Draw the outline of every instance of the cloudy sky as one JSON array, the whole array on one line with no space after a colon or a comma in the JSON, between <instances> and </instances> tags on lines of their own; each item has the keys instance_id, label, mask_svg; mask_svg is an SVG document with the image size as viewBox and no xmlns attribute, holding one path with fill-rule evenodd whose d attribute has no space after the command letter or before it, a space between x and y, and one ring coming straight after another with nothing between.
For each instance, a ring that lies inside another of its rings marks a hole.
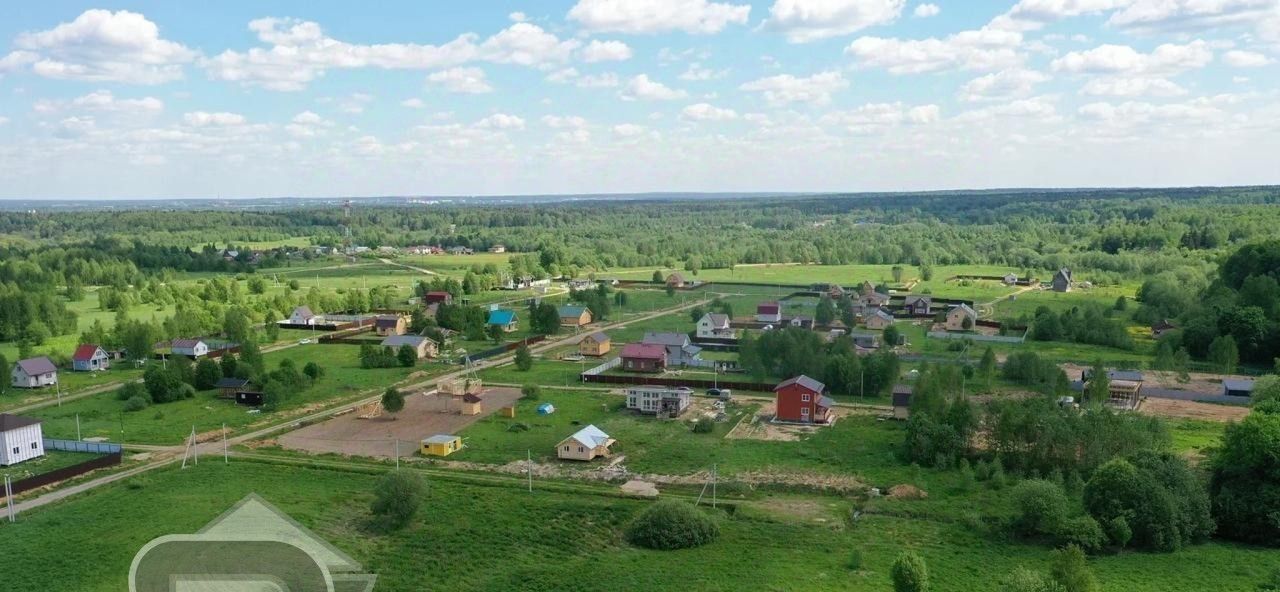
<instances>
[{"instance_id":1,"label":"cloudy sky","mask_svg":"<svg viewBox=\"0 0 1280 592\"><path fill-rule=\"evenodd\" d=\"M0 18L0 198L69 198L441 195L678 191L862 191L1042 186L1152 186L1280 183L1280 0L581 0L335 3L228 0L217 2L38 3Z\"/></svg>"}]
</instances>

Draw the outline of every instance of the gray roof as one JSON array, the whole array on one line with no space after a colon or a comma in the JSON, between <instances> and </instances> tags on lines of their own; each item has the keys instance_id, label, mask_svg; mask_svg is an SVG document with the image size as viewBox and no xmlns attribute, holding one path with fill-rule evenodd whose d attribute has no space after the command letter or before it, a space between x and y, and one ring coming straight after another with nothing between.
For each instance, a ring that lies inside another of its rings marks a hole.
<instances>
[{"instance_id":1,"label":"gray roof","mask_svg":"<svg viewBox=\"0 0 1280 592\"><path fill-rule=\"evenodd\" d=\"M817 401L818 405L829 409L834 408L835 404L834 400L829 397L825 396L820 396Z\"/></svg>"},{"instance_id":2,"label":"gray roof","mask_svg":"<svg viewBox=\"0 0 1280 592\"><path fill-rule=\"evenodd\" d=\"M231 377L225 377L219 379L215 384L215 388L240 388L246 386L249 382L247 379Z\"/></svg>"},{"instance_id":3,"label":"gray roof","mask_svg":"<svg viewBox=\"0 0 1280 592\"><path fill-rule=\"evenodd\" d=\"M588 425L569 437L589 448L594 448L605 444L611 439L608 435L594 425Z\"/></svg>"},{"instance_id":4,"label":"gray roof","mask_svg":"<svg viewBox=\"0 0 1280 592\"><path fill-rule=\"evenodd\" d=\"M21 368L24 373L29 376L35 376L48 373L56 372L56 367L52 361L46 356L41 356L18 361L17 366Z\"/></svg>"},{"instance_id":5,"label":"gray roof","mask_svg":"<svg viewBox=\"0 0 1280 592\"><path fill-rule=\"evenodd\" d=\"M1108 371L1108 378L1111 380L1118 380L1138 382L1142 382L1144 378L1142 373L1137 371L1119 370Z\"/></svg>"},{"instance_id":6,"label":"gray roof","mask_svg":"<svg viewBox=\"0 0 1280 592\"><path fill-rule=\"evenodd\" d=\"M801 375L787 380L780 383L775 387L775 391L794 384L798 384L803 387L814 392L820 393L825 390L825 384L805 375Z\"/></svg>"},{"instance_id":7,"label":"gray roof","mask_svg":"<svg viewBox=\"0 0 1280 592\"><path fill-rule=\"evenodd\" d=\"M720 313L707 313L706 315L713 326L720 327L728 326L730 323L729 317L727 315Z\"/></svg>"},{"instance_id":8,"label":"gray roof","mask_svg":"<svg viewBox=\"0 0 1280 592\"><path fill-rule=\"evenodd\" d=\"M910 386L904 385L894 385L892 392L892 404L896 407L905 407L909 405L910 400L913 390Z\"/></svg>"},{"instance_id":9,"label":"gray roof","mask_svg":"<svg viewBox=\"0 0 1280 592\"><path fill-rule=\"evenodd\" d=\"M931 296L914 295L910 295L905 298L904 303L907 307L918 302L922 302L926 304L931 304L932 300Z\"/></svg>"},{"instance_id":10,"label":"gray roof","mask_svg":"<svg viewBox=\"0 0 1280 592\"><path fill-rule=\"evenodd\" d=\"M381 345L385 347L399 347L405 345L409 345L415 348L425 341L431 341L429 338L417 335L396 335L394 336L389 336L382 340Z\"/></svg>"},{"instance_id":11,"label":"gray roof","mask_svg":"<svg viewBox=\"0 0 1280 592\"><path fill-rule=\"evenodd\" d=\"M42 420L36 418L9 414L0 414L0 432L3 432L28 426L41 424Z\"/></svg>"},{"instance_id":12,"label":"gray roof","mask_svg":"<svg viewBox=\"0 0 1280 592\"><path fill-rule=\"evenodd\" d=\"M967 303L962 303L952 308L952 311L959 310L964 311L968 315L976 318L977 314Z\"/></svg>"},{"instance_id":13,"label":"gray roof","mask_svg":"<svg viewBox=\"0 0 1280 592\"><path fill-rule=\"evenodd\" d=\"M170 342L170 348L194 348L197 344L203 342L199 339L175 339Z\"/></svg>"},{"instance_id":14,"label":"gray roof","mask_svg":"<svg viewBox=\"0 0 1280 592\"><path fill-rule=\"evenodd\" d=\"M441 434L437 434L423 440L424 443L435 444L446 444L451 443L457 439L458 436Z\"/></svg>"},{"instance_id":15,"label":"gray roof","mask_svg":"<svg viewBox=\"0 0 1280 592\"><path fill-rule=\"evenodd\" d=\"M645 344L653 344L682 347L690 343L688 335L684 333L668 332L646 332L641 342Z\"/></svg>"},{"instance_id":16,"label":"gray roof","mask_svg":"<svg viewBox=\"0 0 1280 592\"><path fill-rule=\"evenodd\" d=\"M1246 391L1251 392L1254 388L1254 381L1246 379L1225 379L1221 382L1226 390L1237 391Z\"/></svg>"},{"instance_id":17,"label":"gray roof","mask_svg":"<svg viewBox=\"0 0 1280 592\"><path fill-rule=\"evenodd\" d=\"M609 336L602 332L598 332L587 335L584 339L584 341L593 341L597 343L602 343L609 342L610 340Z\"/></svg>"},{"instance_id":18,"label":"gray roof","mask_svg":"<svg viewBox=\"0 0 1280 592\"><path fill-rule=\"evenodd\" d=\"M293 312L298 315L305 319L311 318L315 316L309 306L302 305L295 308Z\"/></svg>"},{"instance_id":19,"label":"gray roof","mask_svg":"<svg viewBox=\"0 0 1280 592\"><path fill-rule=\"evenodd\" d=\"M870 314L889 320L894 320L893 315L881 308L877 308Z\"/></svg>"}]
</instances>

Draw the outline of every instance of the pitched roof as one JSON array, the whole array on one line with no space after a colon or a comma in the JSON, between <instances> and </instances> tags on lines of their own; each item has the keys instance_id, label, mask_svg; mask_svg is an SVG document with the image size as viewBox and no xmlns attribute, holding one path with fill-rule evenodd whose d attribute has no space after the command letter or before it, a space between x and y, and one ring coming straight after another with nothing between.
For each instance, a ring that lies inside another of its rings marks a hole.
<instances>
[{"instance_id":1,"label":"pitched roof","mask_svg":"<svg viewBox=\"0 0 1280 592\"><path fill-rule=\"evenodd\" d=\"M588 425L569 437L589 448L593 448L607 444L611 438L604 432L593 425Z\"/></svg>"},{"instance_id":2,"label":"pitched roof","mask_svg":"<svg viewBox=\"0 0 1280 592\"><path fill-rule=\"evenodd\" d=\"M1252 392L1255 383L1253 380L1241 379L1225 379L1221 382L1226 390L1237 391L1245 391Z\"/></svg>"},{"instance_id":3,"label":"pitched roof","mask_svg":"<svg viewBox=\"0 0 1280 592\"><path fill-rule=\"evenodd\" d=\"M689 344L689 339L688 335L684 333L668 332L646 332L643 337L641 343L648 345L657 345L682 347Z\"/></svg>"},{"instance_id":4,"label":"pitched roof","mask_svg":"<svg viewBox=\"0 0 1280 592\"><path fill-rule=\"evenodd\" d=\"M194 348L198 343L202 343L202 340L198 339L175 339L170 342L170 348Z\"/></svg>"},{"instance_id":5,"label":"pitched roof","mask_svg":"<svg viewBox=\"0 0 1280 592\"><path fill-rule=\"evenodd\" d=\"M908 385L894 385L892 392L892 404L896 407L904 407L909 406L910 399L913 393L913 389Z\"/></svg>"},{"instance_id":6,"label":"pitched roof","mask_svg":"<svg viewBox=\"0 0 1280 592\"><path fill-rule=\"evenodd\" d=\"M729 316L721 313L706 313L703 318L708 318L711 325L716 328L728 328L730 324Z\"/></svg>"},{"instance_id":7,"label":"pitched roof","mask_svg":"<svg viewBox=\"0 0 1280 592\"><path fill-rule=\"evenodd\" d=\"M408 345L415 348L419 347L424 341L431 341L427 337L416 335L395 335L384 338L380 344L384 347L399 347L404 345Z\"/></svg>"},{"instance_id":8,"label":"pitched roof","mask_svg":"<svg viewBox=\"0 0 1280 592\"><path fill-rule=\"evenodd\" d=\"M825 396L820 396L817 401L818 405L829 409L835 406L834 400L829 397Z\"/></svg>"},{"instance_id":9,"label":"pitched roof","mask_svg":"<svg viewBox=\"0 0 1280 592\"><path fill-rule=\"evenodd\" d=\"M776 302L764 302L757 305L757 314L777 314L780 310L780 304Z\"/></svg>"},{"instance_id":10,"label":"pitched roof","mask_svg":"<svg viewBox=\"0 0 1280 592\"><path fill-rule=\"evenodd\" d=\"M611 341L608 335L602 332L597 332L588 335L584 337L584 341L593 341L597 343L603 343Z\"/></svg>"},{"instance_id":11,"label":"pitched roof","mask_svg":"<svg viewBox=\"0 0 1280 592\"><path fill-rule=\"evenodd\" d=\"M584 306L570 305L566 305L557 307L558 315L563 318L570 318L568 317L576 318L581 316L586 309Z\"/></svg>"},{"instance_id":12,"label":"pitched roof","mask_svg":"<svg viewBox=\"0 0 1280 592\"><path fill-rule=\"evenodd\" d=\"M963 312L968 316L976 318L978 313L966 303L962 303L958 305L953 307L948 313L949 314L952 312L959 311Z\"/></svg>"},{"instance_id":13,"label":"pitched roof","mask_svg":"<svg viewBox=\"0 0 1280 592\"><path fill-rule=\"evenodd\" d=\"M291 316L295 315L299 316L304 319L309 319L315 316L309 306L303 305L295 308Z\"/></svg>"},{"instance_id":14,"label":"pitched roof","mask_svg":"<svg viewBox=\"0 0 1280 592\"><path fill-rule=\"evenodd\" d=\"M382 328L394 328L398 325L402 317L398 315L380 315L375 318L375 326Z\"/></svg>"},{"instance_id":15,"label":"pitched roof","mask_svg":"<svg viewBox=\"0 0 1280 592\"><path fill-rule=\"evenodd\" d=\"M27 376L34 376L49 373L56 372L56 367L52 361L46 356L41 356L17 361L17 364Z\"/></svg>"},{"instance_id":16,"label":"pitched roof","mask_svg":"<svg viewBox=\"0 0 1280 592\"><path fill-rule=\"evenodd\" d=\"M444 291L429 291L425 294L428 296L451 297L451 293Z\"/></svg>"},{"instance_id":17,"label":"pitched roof","mask_svg":"<svg viewBox=\"0 0 1280 592\"><path fill-rule=\"evenodd\" d=\"M680 273L676 272L668 275L666 281L669 282L675 282L684 283L684 276Z\"/></svg>"},{"instance_id":18,"label":"pitched roof","mask_svg":"<svg viewBox=\"0 0 1280 592\"><path fill-rule=\"evenodd\" d=\"M219 379L215 384L215 388L240 388L245 386L250 383L247 379L232 377L225 377Z\"/></svg>"},{"instance_id":19,"label":"pitched roof","mask_svg":"<svg viewBox=\"0 0 1280 592\"><path fill-rule=\"evenodd\" d=\"M487 324L494 325L507 325L517 321L516 311L504 309L491 310L488 317Z\"/></svg>"},{"instance_id":20,"label":"pitched roof","mask_svg":"<svg viewBox=\"0 0 1280 592\"><path fill-rule=\"evenodd\" d=\"M779 383L774 390L777 391L792 385L799 385L806 389L817 393L822 393L825 389L825 385L821 382L809 377L805 375L801 375Z\"/></svg>"},{"instance_id":21,"label":"pitched roof","mask_svg":"<svg viewBox=\"0 0 1280 592\"><path fill-rule=\"evenodd\" d=\"M424 443L433 444L448 444L457 440L457 436L442 434L437 434L423 440Z\"/></svg>"},{"instance_id":22,"label":"pitched roof","mask_svg":"<svg viewBox=\"0 0 1280 592\"><path fill-rule=\"evenodd\" d=\"M894 320L894 316L881 308L877 308L870 314L890 321Z\"/></svg>"},{"instance_id":23,"label":"pitched roof","mask_svg":"<svg viewBox=\"0 0 1280 592\"><path fill-rule=\"evenodd\" d=\"M95 344L83 344L78 346L72 357L73 361L91 361L96 355L101 348Z\"/></svg>"},{"instance_id":24,"label":"pitched roof","mask_svg":"<svg viewBox=\"0 0 1280 592\"><path fill-rule=\"evenodd\" d=\"M910 306L916 303L922 302L927 305L932 303L932 296L914 295L909 295L905 297L904 303L906 306Z\"/></svg>"},{"instance_id":25,"label":"pitched roof","mask_svg":"<svg viewBox=\"0 0 1280 592\"><path fill-rule=\"evenodd\" d=\"M471 403L472 404L481 402L482 400L480 397L474 394L468 393L463 396L462 400L467 403Z\"/></svg>"},{"instance_id":26,"label":"pitched roof","mask_svg":"<svg viewBox=\"0 0 1280 592\"><path fill-rule=\"evenodd\" d=\"M660 344L631 343L626 345L622 350L620 356L624 358L655 359L664 359L666 355L666 347Z\"/></svg>"},{"instance_id":27,"label":"pitched roof","mask_svg":"<svg viewBox=\"0 0 1280 592\"><path fill-rule=\"evenodd\" d=\"M41 424L42 420L37 418L31 417L8 414L0 414L0 432L3 432L27 426Z\"/></svg>"},{"instance_id":28,"label":"pitched roof","mask_svg":"<svg viewBox=\"0 0 1280 592\"><path fill-rule=\"evenodd\" d=\"M1071 270L1065 267L1058 270L1055 274L1054 278L1055 280L1061 277L1070 283L1071 279Z\"/></svg>"}]
</instances>

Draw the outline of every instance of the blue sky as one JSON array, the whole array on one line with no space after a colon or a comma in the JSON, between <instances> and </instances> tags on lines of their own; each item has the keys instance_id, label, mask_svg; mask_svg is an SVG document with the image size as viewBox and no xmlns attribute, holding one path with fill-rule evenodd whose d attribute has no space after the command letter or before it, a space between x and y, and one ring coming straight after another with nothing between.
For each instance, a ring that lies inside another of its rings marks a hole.
<instances>
[{"instance_id":1,"label":"blue sky","mask_svg":"<svg viewBox=\"0 0 1280 592\"><path fill-rule=\"evenodd\" d=\"M863 191L1045 186L1149 186L1280 183L1275 154L1280 145L1280 0L770 0L573 0L557 2L381 2L358 6L340 2L97 3L45 2L0 20L0 198L115 198L519 194L672 191Z\"/></svg>"}]
</instances>

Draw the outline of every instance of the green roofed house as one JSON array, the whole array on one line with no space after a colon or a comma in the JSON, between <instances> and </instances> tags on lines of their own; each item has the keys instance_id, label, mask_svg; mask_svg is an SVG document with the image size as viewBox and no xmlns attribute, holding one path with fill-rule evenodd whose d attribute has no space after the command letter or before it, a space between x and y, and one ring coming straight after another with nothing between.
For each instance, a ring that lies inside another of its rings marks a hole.
<instances>
[{"instance_id":1,"label":"green roofed house","mask_svg":"<svg viewBox=\"0 0 1280 592\"><path fill-rule=\"evenodd\" d=\"M591 311L586 306L568 305L564 305L557 308L560 320L560 325L568 327L577 327L584 326L591 323L593 319Z\"/></svg>"},{"instance_id":2,"label":"green roofed house","mask_svg":"<svg viewBox=\"0 0 1280 592\"><path fill-rule=\"evenodd\" d=\"M517 324L518 320L515 310L503 309L490 310L487 322L488 325L496 325L501 326L504 332L515 332L518 328Z\"/></svg>"}]
</instances>

